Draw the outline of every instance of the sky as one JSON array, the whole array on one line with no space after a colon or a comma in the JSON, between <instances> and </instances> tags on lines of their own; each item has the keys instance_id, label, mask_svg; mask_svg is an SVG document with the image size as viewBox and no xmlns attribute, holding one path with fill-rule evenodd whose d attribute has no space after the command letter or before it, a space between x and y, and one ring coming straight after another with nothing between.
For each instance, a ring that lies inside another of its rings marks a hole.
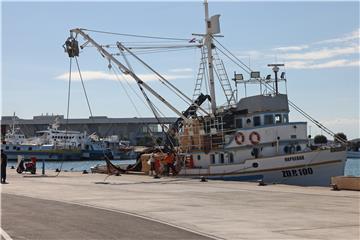
<instances>
[{"instance_id":1,"label":"sky","mask_svg":"<svg viewBox=\"0 0 360 240\"><path fill-rule=\"evenodd\" d=\"M220 14L221 36L216 39L241 60L264 77L272 72L266 65L270 63L285 63L287 86L280 85L281 92L287 91L289 99L313 117L335 132L344 132L349 139L359 137L359 2L246 2L242 1L220 2L210 1L209 6L210 15ZM66 115L67 109L69 66L69 59L62 46L69 35L69 29L82 28L121 33L176 38L184 41L176 41L128 37L87 32L93 39L101 44L114 44L119 41L130 47L154 44L189 45L188 41L194 37L192 33L204 33L204 9L201 1L184 2L24 2L2 1L1 6L1 107L2 116L8 116L14 113L21 118L31 119L34 115L49 114L57 114ZM80 53L78 60L93 115L113 117L144 117L153 115L146 106L134 81L120 77L118 80L112 69L107 68L109 63L92 47L85 47ZM144 50L138 50L139 56L188 96L192 96L200 60L200 49L192 47L182 50L144 54ZM76 66L74 61L73 65L69 118L86 118L90 115ZM161 85L149 71L128 56L128 61L140 77L179 110L185 110L187 105ZM229 60L224 59L228 75L232 77L234 71L241 73L247 78L247 74ZM152 98L163 114L167 116L176 116L173 112ZM290 121L305 121L295 110L291 110ZM248 86L248 94L259 94L257 86ZM308 125L312 135L322 133L314 126ZM244 96L244 89L239 86L239 98ZM217 97L218 104L224 103L224 97ZM110 53L118 53L117 49L109 48ZM221 87L217 85L217 94L221 95ZM81 45L84 41L78 38ZM124 58L118 57L124 63Z\"/></svg>"}]
</instances>

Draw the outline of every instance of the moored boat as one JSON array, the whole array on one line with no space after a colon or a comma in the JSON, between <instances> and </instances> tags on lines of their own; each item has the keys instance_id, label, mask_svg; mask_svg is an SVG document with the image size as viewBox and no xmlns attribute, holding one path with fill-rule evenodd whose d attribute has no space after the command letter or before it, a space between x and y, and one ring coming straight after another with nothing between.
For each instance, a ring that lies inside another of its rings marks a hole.
<instances>
[{"instance_id":1,"label":"moored boat","mask_svg":"<svg viewBox=\"0 0 360 240\"><path fill-rule=\"evenodd\" d=\"M145 95L149 93L179 115L179 119L167 130L163 143L164 149L160 151L169 154L176 153L178 175L186 177L198 177L203 176L214 179L243 180L260 180L266 183L280 183L302 185L329 185L332 176L343 175L346 159L346 152L345 143L341 138L333 144L325 146L313 146L307 132L307 122L293 122L289 120L289 105L330 135L337 137L332 131L307 114L288 99L287 93L281 93L279 85L287 82L285 72L279 72L284 64L269 64L273 72L264 77L258 71L254 71L230 53L226 55L233 61L238 61L242 68L249 76L249 80L242 74L234 73L235 90L232 85L226 72L224 64L217 53L217 49L223 46L215 39L220 32L219 14L209 17L207 0L205 4L205 12L206 34L195 34L202 37L197 47L201 48L201 59L192 100L132 52L133 51L120 42L115 43L125 60L124 65L112 54L88 35L91 30L77 28L71 30L71 35L63 45L70 58L77 58L79 54L77 36L81 35L85 41L81 46L88 45L94 46L108 62L110 69L114 63L124 74L130 76L139 86L155 116L157 113L153 102ZM166 100L139 77L128 64L125 54L133 57L149 69L166 85L185 101L189 101L189 107L184 111L180 111ZM226 100L225 104L219 108L217 102L215 84L216 76L219 81ZM246 87L249 84L259 86L259 93L247 97ZM238 85L244 86L245 94L238 102L239 96ZM206 101L210 102L211 107L208 111L201 106ZM210 95L202 94L203 84L207 89ZM227 52L224 47L220 52Z\"/></svg>"}]
</instances>

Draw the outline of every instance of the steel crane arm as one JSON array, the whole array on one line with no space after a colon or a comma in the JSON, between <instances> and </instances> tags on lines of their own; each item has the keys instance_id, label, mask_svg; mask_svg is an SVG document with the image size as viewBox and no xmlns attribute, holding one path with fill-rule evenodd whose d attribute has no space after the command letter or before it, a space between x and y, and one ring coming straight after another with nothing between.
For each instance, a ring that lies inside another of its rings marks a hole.
<instances>
[{"instance_id":1,"label":"steel crane arm","mask_svg":"<svg viewBox=\"0 0 360 240\"><path fill-rule=\"evenodd\" d=\"M80 34L84 39L90 43L95 47L108 59L113 62L124 72L128 74L139 84L147 90L159 100L162 102L180 117L184 120L186 121L187 119L184 115L168 102L147 84L143 81L132 71L124 65L119 61L112 55L101 46L80 28L78 28L70 30L71 33Z\"/></svg>"}]
</instances>

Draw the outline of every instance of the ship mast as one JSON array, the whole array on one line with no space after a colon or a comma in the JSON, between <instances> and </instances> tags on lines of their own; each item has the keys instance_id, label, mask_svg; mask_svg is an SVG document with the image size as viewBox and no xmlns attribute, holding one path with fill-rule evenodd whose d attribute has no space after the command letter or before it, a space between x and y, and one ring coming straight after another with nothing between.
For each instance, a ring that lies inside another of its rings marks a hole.
<instances>
[{"instance_id":1,"label":"ship mast","mask_svg":"<svg viewBox=\"0 0 360 240\"><path fill-rule=\"evenodd\" d=\"M216 101L215 90L214 79L213 58L212 50L213 42L212 40L213 34L211 30L211 22L209 18L208 5L208 4L207 0L204 1L205 13L205 22L206 30L205 41L205 45L207 48L208 65L209 75L209 86L211 101L211 105L212 113L216 115Z\"/></svg>"}]
</instances>

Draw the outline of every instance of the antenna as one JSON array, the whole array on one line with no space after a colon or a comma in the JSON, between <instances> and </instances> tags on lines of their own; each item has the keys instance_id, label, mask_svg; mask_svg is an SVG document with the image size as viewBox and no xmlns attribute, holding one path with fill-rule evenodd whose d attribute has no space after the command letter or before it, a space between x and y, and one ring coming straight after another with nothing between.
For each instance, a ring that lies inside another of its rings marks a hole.
<instances>
[{"instance_id":1,"label":"antenna","mask_svg":"<svg viewBox=\"0 0 360 240\"><path fill-rule=\"evenodd\" d=\"M270 64L266 65L269 67L273 67L272 69L275 74L275 95L278 95L278 78L277 74L279 70L280 65L281 66L284 66L284 64Z\"/></svg>"}]
</instances>

